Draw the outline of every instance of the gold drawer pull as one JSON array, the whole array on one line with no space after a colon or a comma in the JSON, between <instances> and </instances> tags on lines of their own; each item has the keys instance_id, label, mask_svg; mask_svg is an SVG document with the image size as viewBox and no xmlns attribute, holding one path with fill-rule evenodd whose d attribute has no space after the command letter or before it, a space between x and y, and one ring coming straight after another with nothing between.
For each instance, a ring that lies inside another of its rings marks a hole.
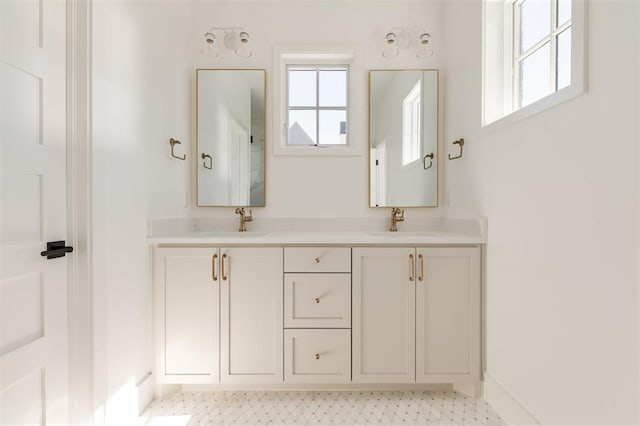
<instances>
[{"instance_id":1,"label":"gold drawer pull","mask_svg":"<svg viewBox=\"0 0 640 426\"><path fill-rule=\"evenodd\" d=\"M316 264L319 264L320 263L320 259L321 258L317 257L314 259Z\"/></svg>"},{"instance_id":2,"label":"gold drawer pull","mask_svg":"<svg viewBox=\"0 0 640 426\"><path fill-rule=\"evenodd\" d=\"M419 253L418 258L420 262L420 273L418 277L419 282L424 280L424 257L421 253L420 255Z\"/></svg>"},{"instance_id":3,"label":"gold drawer pull","mask_svg":"<svg viewBox=\"0 0 640 426\"><path fill-rule=\"evenodd\" d=\"M319 304L320 302L320 298L318 297L317 296L314 300L316 304Z\"/></svg>"},{"instance_id":4,"label":"gold drawer pull","mask_svg":"<svg viewBox=\"0 0 640 426\"><path fill-rule=\"evenodd\" d=\"M320 354L318 353L316 353L314 357L317 361L318 360L320 359Z\"/></svg>"},{"instance_id":5,"label":"gold drawer pull","mask_svg":"<svg viewBox=\"0 0 640 426\"><path fill-rule=\"evenodd\" d=\"M217 281L216 268L216 261L218 257L217 253L216 255L215 253L212 258L212 279L213 281Z\"/></svg>"},{"instance_id":6,"label":"gold drawer pull","mask_svg":"<svg viewBox=\"0 0 640 426\"><path fill-rule=\"evenodd\" d=\"M414 255L412 254L409 255L410 263L410 268L409 281L413 282L415 279L415 264Z\"/></svg>"},{"instance_id":7,"label":"gold drawer pull","mask_svg":"<svg viewBox=\"0 0 640 426\"><path fill-rule=\"evenodd\" d=\"M223 253L221 264L221 270L222 280L225 281L227 280L227 277L225 273L225 261L227 258L228 257L226 253L224 255Z\"/></svg>"}]
</instances>

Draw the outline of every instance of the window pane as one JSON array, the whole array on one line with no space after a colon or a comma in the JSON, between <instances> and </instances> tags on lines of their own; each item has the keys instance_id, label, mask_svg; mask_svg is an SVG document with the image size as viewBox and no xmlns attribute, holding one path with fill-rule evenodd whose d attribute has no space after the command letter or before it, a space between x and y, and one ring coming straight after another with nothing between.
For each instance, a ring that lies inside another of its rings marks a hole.
<instances>
[{"instance_id":1,"label":"window pane","mask_svg":"<svg viewBox=\"0 0 640 426\"><path fill-rule=\"evenodd\" d=\"M402 164L405 165L412 163L420 158L421 122L421 81L419 79L403 100L403 125L402 148Z\"/></svg>"},{"instance_id":2,"label":"window pane","mask_svg":"<svg viewBox=\"0 0 640 426\"><path fill-rule=\"evenodd\" d=\"M558 27L571 19L571 0L558 0L557 23Z\"/></svg>"},{"instance_id":3,"label":"window pane","mask_svg":"<svg viewBox=\"0 0 640 426\"><path fill-rule=\"evenodd\" d=\"M288 75L288 82L289 106L303 107L304 106L316 106L316 70L289 70Z\"/></svg>"},{"instance_id":4,"label":"window pane","mask_svg":"<svg viewBox=\"0 0 640 426\"><path fill-rule=\"evenodd\" d=\"M316 130L317 126L316 121L316 114L315 110L289 110L289 134L288 145L316 145Z\"/></svg>"},{"instance_id":5,"label":"window pane","mask_svg":"<svg viewBox=\"0 0 640 426\"><path fill-rule=\"evenodd\" d=\"M522 53L526 51L546 36L550 34L551 30L551 0L525 0L520 7L520 23L521 29L520 33L521 41L521 47L520 52Z\"/></svg>"},{"instance_id":6,"label":"window pane","mask_svg":"<svg viewBox=\"0 0 640 426\"><path fill-rule=\"evenodd\" d=\"M557 36L557 91L567 86L571 83L571 28L568 28Z\"/></svg>"},{"instance_id":7,"label":"window pane","mask_svg":"<svg viewBox=\"0 0 640 426\"><path fill-rule=\"evenodd\" d=\"M551 65L550 50L550 43L547 43L540 48L525 59L521 61L520 91L521 95L521 106L525 106L549 94L550 90L550 69Z\"/></svg>"},{"instance_id":8,"label":"window pane","mask_svg":"<svg viewBox=\"0 0 640 426\"><path fill-rule=\"evenodd\" d=\"M329 71L319 71L319 94L320 106L331 107L346 107L346 100L347 70L333 70Z\"/></svg>"},{"instance_id":9,"label":"window pane","mask_svg":"<svg viewBox=\"0 0 640 426\"><path fill-rule=\"evenodd\" d=\"M324 145L342 145L346 144L347 129L346 110L321 110L319 113L319 144Z\"/></svg>"}]
</instances>

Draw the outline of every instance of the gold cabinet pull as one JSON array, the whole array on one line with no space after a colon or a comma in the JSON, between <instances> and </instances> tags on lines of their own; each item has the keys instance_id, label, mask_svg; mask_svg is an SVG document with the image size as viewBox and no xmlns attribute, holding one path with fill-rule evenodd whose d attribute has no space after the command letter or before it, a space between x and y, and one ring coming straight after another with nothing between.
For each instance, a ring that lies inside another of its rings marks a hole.
<instances>
[{"instance_id":1,"label":"gold cabinet pull","mask_svg":"<svg viewBox=\"0 0 640 426\"><path fill-rule=\"evenodd\" d=\"M214 282L218 280L218 278L216 274L216 261L218 257L218 254L214 254L212 257L212 279Z\"/></svg>"},{"instance_id":2,"label":"gold cabinet pull","mask_svg":"<svg viewBox=\"0 0 640 426\"><path fill-rule=\"evenodd\" d=\"M320 359L320 354L318 353L316 353L314 357L317 361L318 360Z\"/></svg>"},{"instance_id":3,"label":"gold cabinet pull","mask_svg":"<svg viewBox=\"0 0 640 426\"><path fill-rule=\"evenodd\" d=\"M227 277L225 273L225 261L227 258L228 257L226 253L222 255L221 268L221 270L222 280L225 281L227 280Z\"/></svg>"},{"instance_id":4,"label":"gold cabinet pull","mask_svg":"<svg viewBox=\"0 0 640 426\"><path fill-rule=\"evenodd\" d=\"M419 254L418 257L420 265L420 272L418 278L419 281L423 281L424 279L424 256L421 254Z\"/></svg>"},{"instance_id":5,"label":"gold cabinet pull","mask_svg":"<svg viewBox=\"0 0 640 426\"><path fill-rule=\"evenodd\" d=\"M318 304L320 303L320 298L318 297L317 296L314 300L315 303Z\"/></svg>"},{"instance_id":6,"label":"gold cabinet pull","mask_svg":"<svg viewBox=\"0 0 640 426\"><path fill-rule=\"evenodd\" d=\"M321 258L317 257L314 259L316 264L319 264L320 263L320 259Z\"/></svg>"},{"instance_id":7,"label":"gold cabinet pull","mask_svg":"<svg viewBox=\"0 0 640 426\"><path fill-rule=\"evenodd\" d=\"M409 255L410 263L410 270L409 279L412 283L415 279L415 264L414 255L412 254Z\"/></svg>"}]
</instances>

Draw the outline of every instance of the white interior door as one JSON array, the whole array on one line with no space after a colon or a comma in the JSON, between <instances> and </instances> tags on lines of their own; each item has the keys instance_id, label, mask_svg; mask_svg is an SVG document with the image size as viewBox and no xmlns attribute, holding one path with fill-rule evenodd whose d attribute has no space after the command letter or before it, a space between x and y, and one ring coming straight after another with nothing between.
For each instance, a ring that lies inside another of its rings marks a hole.
<instances>
[{"instance_id":1,"label":"white interior door","mask_svg":"<svg viewBox=\"0 0 640 426\"><path fill-rule=\"evenodd\" d=\"M47 241L65 240L66 236L66 5L64 0L1 0L0 5L0 285L0 425L68 424L67 273L66 257L48 260L40 255Z\"/></svg>"}]
</instances>

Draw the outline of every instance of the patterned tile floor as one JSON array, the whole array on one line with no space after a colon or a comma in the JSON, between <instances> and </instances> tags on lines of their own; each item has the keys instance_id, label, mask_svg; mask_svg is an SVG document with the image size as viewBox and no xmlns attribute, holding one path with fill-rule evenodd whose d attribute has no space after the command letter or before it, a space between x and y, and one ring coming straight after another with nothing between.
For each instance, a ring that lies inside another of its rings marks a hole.
<instances>
[{"instance_id":1,"label":"patterned tile floor","mask_svg":"<svg viewBox=\"0 0 640 426\"><path fill-rule=\"evenodd\" d=\"M155 400L141 416L142 424L154 426L163 425L171 426L194 425L262 425L266 424L305 425L362 425L367 424L390 425L459 425L500 426L505 424L485 401L451 391L329 391L307 392L285 391L255 392L179 392L163 399Z\"/></svg>"}]
</instances>

